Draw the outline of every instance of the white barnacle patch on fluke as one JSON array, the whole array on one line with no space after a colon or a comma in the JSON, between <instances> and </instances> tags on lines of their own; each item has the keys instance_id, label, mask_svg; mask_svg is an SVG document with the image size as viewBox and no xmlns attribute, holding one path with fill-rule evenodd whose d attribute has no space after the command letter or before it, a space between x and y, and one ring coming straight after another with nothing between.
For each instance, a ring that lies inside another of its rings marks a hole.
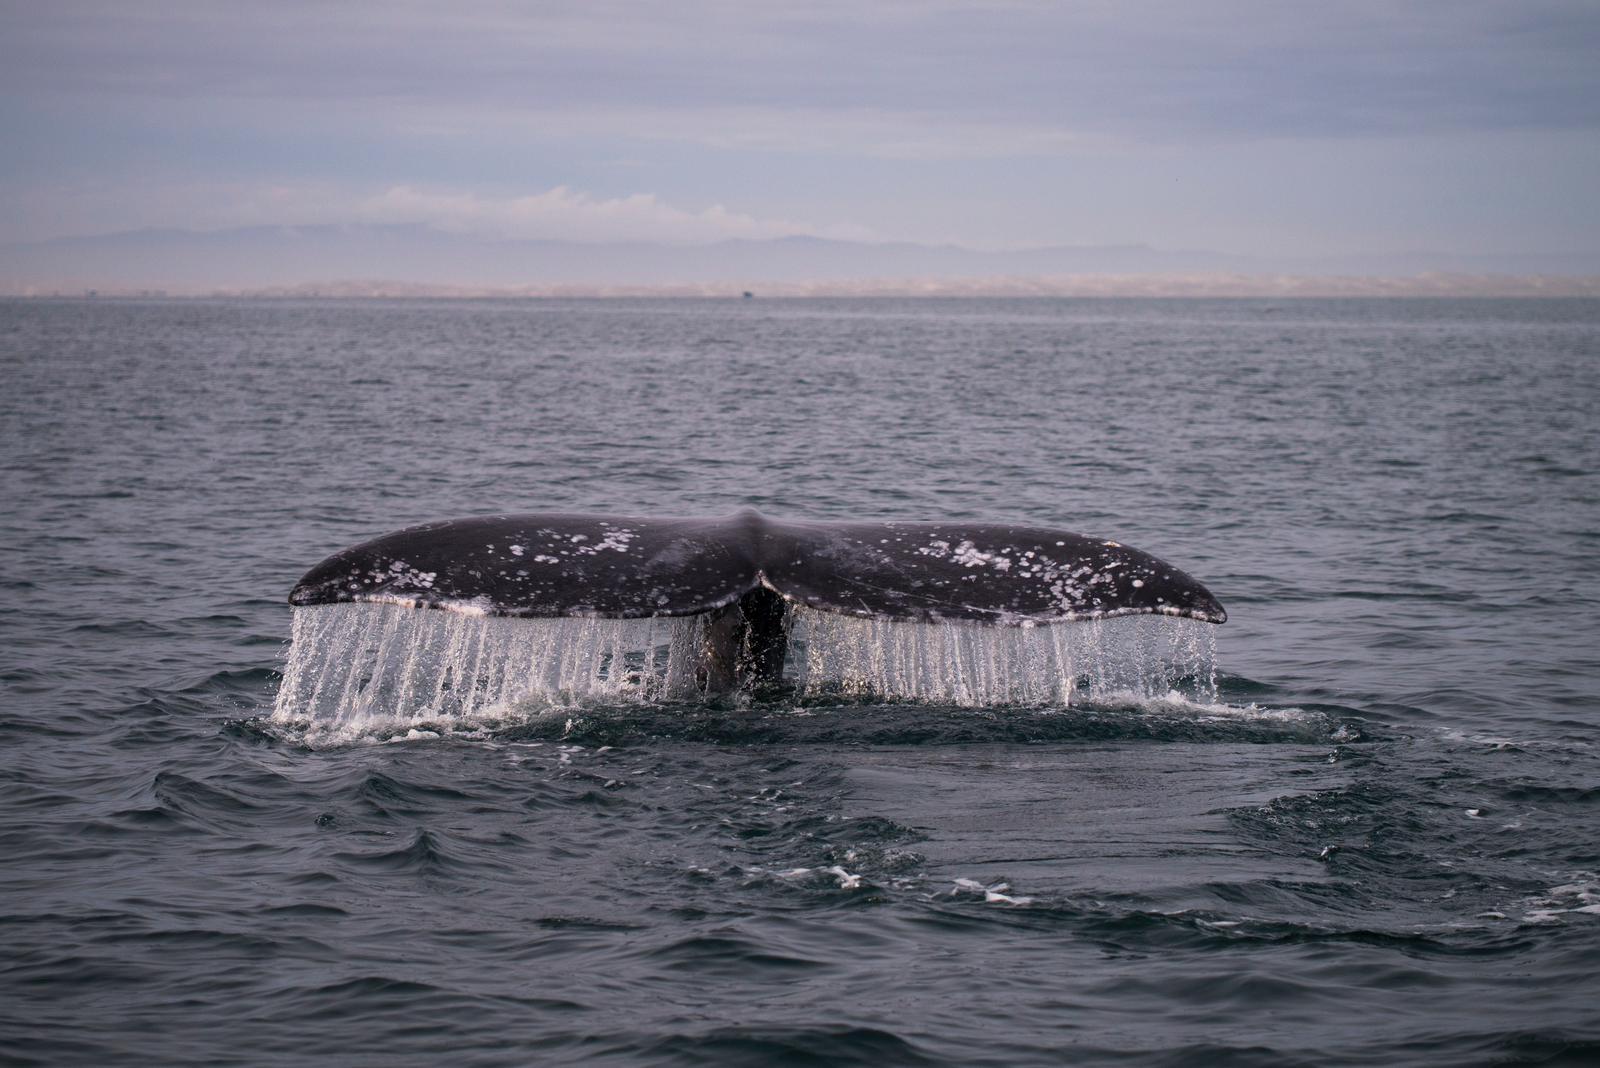
<instances>
[{"instance_id":1,"label":"white barnacle patch on fluke","mask_svg":"<svg viewBox=\"0 0 1600 1068\"><path fill-rule=\"evenodd\" d=\"M979 550L972 541L962 541L950 554L952 559L957 563L965 567L976 567L993 565L999 557L993 553L987 553Z\"/></svg>"},{"instance_id":2,"label":"white barnacle patch on fluke","mask_svg":"<svg viewBox=\"0 0 1600 1068\"><path fill-rule=\"evenodd\" d=\"M985 547L972 540L952 541L936 537L914 550L917 555L951 563L969 571L986 570L998 580L1011 580L1019 585L1036 584L1048 592L1051 613L1057 621L1119 614L1119 587L1125 585L1128 591L1144 589L1149 572L1139 570L1136 562L1113 555L1091 565L1078 560L1058 561L1041 548L1025 549L1017 546ZM1118 542L1108 541L1101 543L1104 548L1123 549ZM964 581L974 581L973 574L961 575ZM1056 541L1056 547L1066 548L1066 542ZM1146 610L1160 612L1160 607Z\"/></svg>"},{"instance_id":3,"label":"white barnacle patch on fluke","mask_svg":"<svg viewBox=\"0 0 1600 1068\"><path fill-rule=\"evenodd\" d=\"M608 529L600 541L593 546L593 552L612 551L622 553L628 552L630 544L636 536L631 530L620 529Z\"/></svg>"},{"instance_id":4,"label":"white barnacle patch on fluke","mask_svg":"<svg viewBox=\"0 0 1600 1068\"><path fill-rule=\"evenodd\" d=\"M923 554L941 558L947 557L953 562L965 568L989 567L998 572L1006 572L1012 569L1014 548L1010 548L988 551L979 548L973 541L963 540L952 549L941 551L938 547L947 545L941 541L929 547L934 550ZM1024 561L1031 553L1021 556Z\"/></svg>"}]
</instances>

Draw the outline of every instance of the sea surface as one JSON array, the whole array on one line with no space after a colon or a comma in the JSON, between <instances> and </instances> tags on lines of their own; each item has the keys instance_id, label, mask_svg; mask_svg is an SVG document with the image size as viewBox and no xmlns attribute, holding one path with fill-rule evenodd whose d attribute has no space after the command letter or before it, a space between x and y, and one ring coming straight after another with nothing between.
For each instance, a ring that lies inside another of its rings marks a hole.
<instances>
[{"instance_id":1,"label":"sea surface","mask_svg":"<svg viewBox=\"0 0 1600 1068\"><path fill-rule=\"evenodd\" d=\"M0 301L0 589L0 1062L19 1065L1348 1065L1600 1063L1600 301L765 300L737 301ZM560 708L497 722L324 738L272 718L292 618L285 595L302 572L336 549L414 522L489 512L556 510L713 516L747 506L791 518L1019 519L1118 539L1166 558L1207 583L1232 617L1217 631L1215 700L988 707L811 698Z\"/></svg>"}]
</instances>

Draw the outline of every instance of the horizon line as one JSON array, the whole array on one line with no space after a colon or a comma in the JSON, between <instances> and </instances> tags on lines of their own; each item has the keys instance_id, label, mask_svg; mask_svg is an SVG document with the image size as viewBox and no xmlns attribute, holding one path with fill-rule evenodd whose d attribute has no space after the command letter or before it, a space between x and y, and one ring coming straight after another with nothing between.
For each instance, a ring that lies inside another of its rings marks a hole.
<instances>
[{"instance_id":1,"label":"horizon line","mask_svg":"<svg viewBox=\"0 0 1600 1068\"><path fill-rule=\"evenodd\" d=\"M765 299L1050 298L1309 298L1600 298L1600 275L1499 274L1431 271L1405 275L1321 275L1225 272L1149 273L1094 273L1059 275L960 277L878 277L791 282L752 280L636 284L583 282L516 285L483 285L354 278L277 285L223 286L101 284L67 279L45 282L0 279L0 297L11 299L282 299L377 300L412 299L470 300L666 298L691 299Z\"/></svg>"}]
</instances>

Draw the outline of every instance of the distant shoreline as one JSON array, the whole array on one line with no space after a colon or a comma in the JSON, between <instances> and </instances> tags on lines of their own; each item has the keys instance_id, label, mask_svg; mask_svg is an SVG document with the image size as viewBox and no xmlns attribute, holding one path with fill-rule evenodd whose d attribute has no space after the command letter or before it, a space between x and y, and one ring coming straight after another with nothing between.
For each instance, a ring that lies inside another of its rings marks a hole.
<instances>
[{"instance_id":1,"label":"distant shoreline","mask_svg":"<svg viewBox=\"0 0 1600 1068\"><path fill-rule=\"evenodd\" d=\"M513 286L461 286L388 280L342 280L275 286L218 286L209 288L12 282L0 281L0 297L19 299L434 299L484 300L657 298L742 300L748 291L755 299L1064 298L1204 299L1473 298L1600 298L1600 276L1429 274L1395 277L1197 274L1191 275L1086 275L989 278L892 278L761 283L748 281L638 285L574 284Z\"/></svg>"}]
</instances>

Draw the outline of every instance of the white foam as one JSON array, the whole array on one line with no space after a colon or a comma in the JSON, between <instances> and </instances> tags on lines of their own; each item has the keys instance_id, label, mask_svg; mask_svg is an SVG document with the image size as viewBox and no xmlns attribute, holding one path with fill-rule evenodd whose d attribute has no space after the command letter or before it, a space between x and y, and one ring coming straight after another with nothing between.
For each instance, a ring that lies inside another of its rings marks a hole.
<instances>
[{"instance_id":1,"label":"white foam","mask_svg":"<svg viewBox=\"0 0 1600 1068\"><path fill-rule=\"evenodd\" d=\"M826 873L835 876L841 889L860 889L863 883L862 876L848 871L838 864L822 870Z\"/></svg>"},{"instance_id":2,"label":"white foam","mask_svg":"<svg viewBox=\"0 0 1600 1068\"><path fill-rule=\"evenodd\" d=\"M1525 899L1523 904L1524 910L1523 923L1538 924L1559 923L1563 915L1570 914L1600 915L1600 879L1592 871L1571 872L1572 881L1551 887L1541 894Z\"/></svg>"},{"instance_id":3,"label":"white foam","mask_svg":"<svg viewBox=\"0 0 1600 1068\"><path fill-rule=\"evenodd\" d=\"M976 880L965 878L956 878L954 882L954 888L950 893L955 896L963 897L980 895L985 903L1018 906L1025 906L1033 903L1033 898L1014 894L1009 883L1004 881L995 882L986 884Z\"/></svg>"}]
</instances>

